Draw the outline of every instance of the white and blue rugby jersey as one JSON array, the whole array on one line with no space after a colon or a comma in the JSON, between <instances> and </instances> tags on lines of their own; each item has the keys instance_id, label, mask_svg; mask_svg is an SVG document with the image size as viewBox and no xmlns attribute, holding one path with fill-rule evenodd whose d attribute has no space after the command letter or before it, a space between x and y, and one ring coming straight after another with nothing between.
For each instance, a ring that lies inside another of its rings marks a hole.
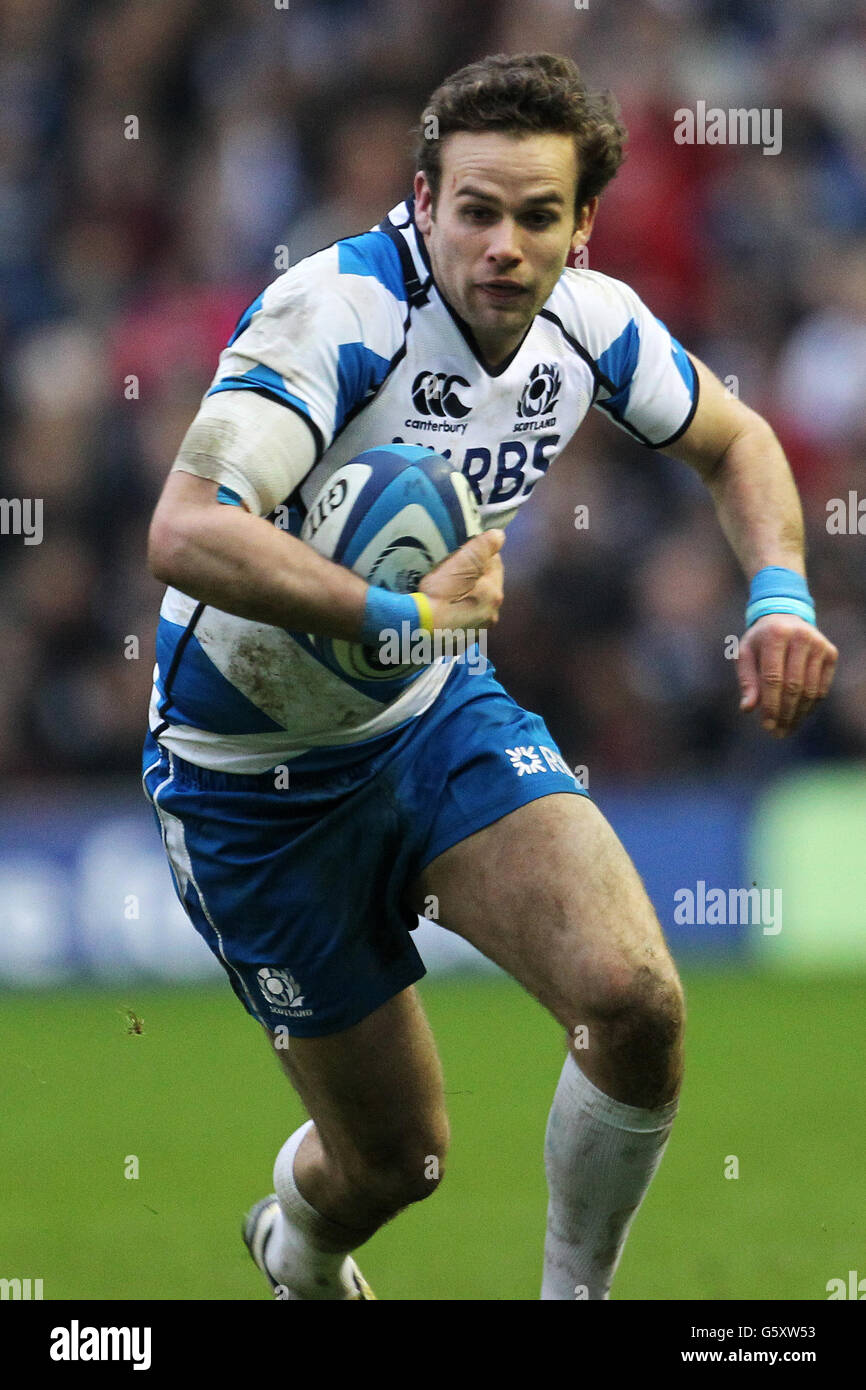
<instances>
[{"instance_id":1,"label":"white and blue rugby jersey","mask_svg":"<svg viewBox=\"0 0 866 1390\"><path fill-rule=\"evenodd\" d=\"M414 226L412 198L394 208L376 229L335 243L280 274L244 312L223 354L203 406L241 404L238 393L256 393L285 408L285 424L309 446L309 467L287 496L278 496L232 457L230 430L224 448L190 466L180 455L176 465L214 479L239 495L251 509L296 532L329 474L362 451L388 442L427 445L454 461L470 482L486 525L506 526L595 405L638 440L657 449L670 444L688 427L697 405L697 376L688 355L628 285L595 271L567 268L516 350L494 370L484 366L471 332L442 299L433 279L424 241ZM287 630L232 616L169 588L161 609L150 725L165 746L199 766L258 773L315 749L340 748L382 735L424 712L441 690L453 666L446 657L414 677L396 698L384 696L374 684L359 690L340 679Z\"/></svg>"}]
</instances>

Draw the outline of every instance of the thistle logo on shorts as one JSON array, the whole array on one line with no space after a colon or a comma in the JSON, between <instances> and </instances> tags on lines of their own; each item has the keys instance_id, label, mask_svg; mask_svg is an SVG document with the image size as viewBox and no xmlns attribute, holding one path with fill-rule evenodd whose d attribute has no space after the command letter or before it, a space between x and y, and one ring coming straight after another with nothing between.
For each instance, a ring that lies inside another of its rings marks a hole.
<instances>
[{"instance_id":1,"label":"thistle logo on shorts","mask_svg":"<svg viewBox=\"0 0 866 1390\"><path fill-rule=\"evenodd\" d=\"M291 1012L299 1016L308 1016L312 1014L312 1009L302 1010L304 999L299 985L289 972L275 967L264 967L257 971L257 977L261 991L271 1007L278 1012Z\"/></svg>"},{"instance_id":2,"label":"thistle logo on shorts","mask_svg":"<svg viewBox=\"0 0 866 1390\"><path fill-rule=\"evenodd\" d=\"M557 403L562 384L561 374L556 364L546 363L538 363L532 370L522 393L517 412L521 419L534 418L551 412Z\"/></svg>"}]
</instances>

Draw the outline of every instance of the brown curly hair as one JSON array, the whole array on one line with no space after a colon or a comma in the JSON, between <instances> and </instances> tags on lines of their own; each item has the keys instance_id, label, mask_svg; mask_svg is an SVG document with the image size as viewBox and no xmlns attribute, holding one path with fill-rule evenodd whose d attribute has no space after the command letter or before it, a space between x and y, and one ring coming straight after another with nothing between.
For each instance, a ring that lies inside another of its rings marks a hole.
<instances>
[{"instance_id":1,"label":"brown curly hair","mask_svg":"<svg viewBox=\"0 0 866 1390\"><path fill-rule=\"evenodd\" d=\"M431 189L435 208L441 181L442 141L453 132L499 130L510 134L551 133L573 134L575 140L579 174L576 197L575 215L612 180L624 159L623 145L628 136L611 93L590 92L582 81L577 65L565 56L543 53L488 56L453 73L432 94L414 131L416 168L424 172Z\"/></svg>"}]
</instances>

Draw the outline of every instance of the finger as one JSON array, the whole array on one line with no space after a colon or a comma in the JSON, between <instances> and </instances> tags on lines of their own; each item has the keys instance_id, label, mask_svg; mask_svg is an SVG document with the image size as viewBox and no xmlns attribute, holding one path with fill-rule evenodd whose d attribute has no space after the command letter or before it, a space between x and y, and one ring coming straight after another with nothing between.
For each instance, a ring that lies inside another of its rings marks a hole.
<instances>
[{"instance_id":1,"label":"finger","mask_svg":"<svg viewBox=\"0 0 866 1390\"><path fill-rule=\"evenodd\" d=\"M760 689L756 659L751 645L744 640L740 643L736 666L736 672L741 691L740 711L748 711L754 708L758 700Z\"/></svg>"},{"instance_id":2,"label":"finger","mask_svg":"<svg viewBox=\"0 0 866 1390\"><path fill-rule=\"evenodd\" d=\"M760 652L761 708L762 725L765 729L772 730L777 726L782 695L782 689L784 677L786 640L784 636L768 636L764 637Z\"/></svg>"},{"instance_id":3,"label":"finger","mask_svg":"<svg viewBox=\"0 0 866 1390\"><path fill-rule=\"evenodd\" d=\"M791 729L798 728L812 711L820 699L821 677L826 654L823 645L807 648L806 664L803 679L802 692L798 706L791 721Z\"/></svg>"},{"instance_id":4,"label":"finger","mask_svg":"<svg viewBox=\"0 0 866 1390\"><path fill-rule=\"evenodd\" d=\"M506 534L504 530L500 528L492 528L489 530L480 532L476 537L471 537L466 544L469 545L476 541L480 541L489 554L494 554L500 550L506 538Z\"/></svg>"},{"instance_id":5,"label":"finger","mask_svg":"<svg viewBox=\"0 0 866 1390\"><path fill-rule=\"evenodd\" d=\"M797 730L812 711L817 701L807 699L805 695L801 697L797 707L791 719L790 724L788 729L777 730L775 736L780 737L785 737L787 733L791 733Z\"/></svg>"},{"instance_id":6,"label":"finger","mask_svg":"<svg viewBox=\"0 0 866 1390\"><path fill-rule=\"evenodd\" d=\"M816 647L811 644L807 647L806 669L803 680L803 689L798 706L792 718L790 726L792 730L798 728L829 691L838 658L838 650L822 639Z\"/></svg>"},{"instance_id":7,"label":"finger","mask_svg":"<svg viewBox=\"0 0 866 1390\"><path fill-rule=\"evenodd\" d=\"M465 596L490 566L502 563L498 555L505 537L505 532L498 528L478 534L470 538L431 569L419 582L419 588L422 592L433 593L441 592L450 598Z\"/></svg>"},{"instance_id":8,"label":"finger","mask_svg":"<svg viewBox=\"0 0 866 1390\"><path fill-rule=\"evenodd\" d=\"M818 698L823 700L828 695L834 678L839 653L835 646L831 646L829 654L825 655L822 667L819 689Z\"/></svg>"},{"instance_id":9,"label":"finger","mask_svg":"<svg viewBox=\"0 0 866 1390\"><path fill-rule=\"evenodd\" d=\"M803 684L804 697L814 704L820 697L822 670L827 654L823 647L818 646L809 653Z\"/></svg>"},{"instance_id":10,"label":"finger","mask_svg":"<svg viewBox=\"0 0 866 1390\"><path fill-rule=\"evenodd\" d=\"M495 559L499 559L498 553L501 549L505 538L505 533L500 529L495 529L488 532L483 532L469 539L462 548L465 556L477 570L479 575L483 573Z\"/></svg>"},{"instance_id":11,"label":"finger","mask_svg":"<svg viewBox=\"0 0 866 1390\"><path fill-rule=\"evenodd\" d=\"M803 695L806 672L809 657L810 647L809 643L793 639L788 642L777 724L778 729L782 732L790 732L795 726L795 721Z\"/></svg>"}]
</instances>

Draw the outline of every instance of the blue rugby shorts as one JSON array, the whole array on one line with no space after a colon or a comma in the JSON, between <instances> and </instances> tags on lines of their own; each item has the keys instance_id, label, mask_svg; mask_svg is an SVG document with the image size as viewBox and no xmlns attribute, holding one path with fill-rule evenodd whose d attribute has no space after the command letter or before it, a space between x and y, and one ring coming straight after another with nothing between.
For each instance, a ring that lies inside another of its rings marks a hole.
<instances>
[{"instance_id":1,"label":"blue rugby shorts","mask_svg":"<svg viewBox=\"0 0 866 1390\"><path fill-rule=\"evenodd\" d=\"M168 752L148 734L144 749L144 788L156 816L178 896L191 921L225 969L233 989L250 1014L273 1032L281 1024L291 1036L312 1037L338 1032L357 1023L426 972L410 934L419 920L405 905L406 888L423 868L446 849L534 799L560 792L588 795L566 764L542 718L521 708L494 678L494 667L470 668L462 657L429 711L379 739L347 749L319 750L288 761L288 775L243 775L205 770Z\"/></svg>"}]
</instances>

